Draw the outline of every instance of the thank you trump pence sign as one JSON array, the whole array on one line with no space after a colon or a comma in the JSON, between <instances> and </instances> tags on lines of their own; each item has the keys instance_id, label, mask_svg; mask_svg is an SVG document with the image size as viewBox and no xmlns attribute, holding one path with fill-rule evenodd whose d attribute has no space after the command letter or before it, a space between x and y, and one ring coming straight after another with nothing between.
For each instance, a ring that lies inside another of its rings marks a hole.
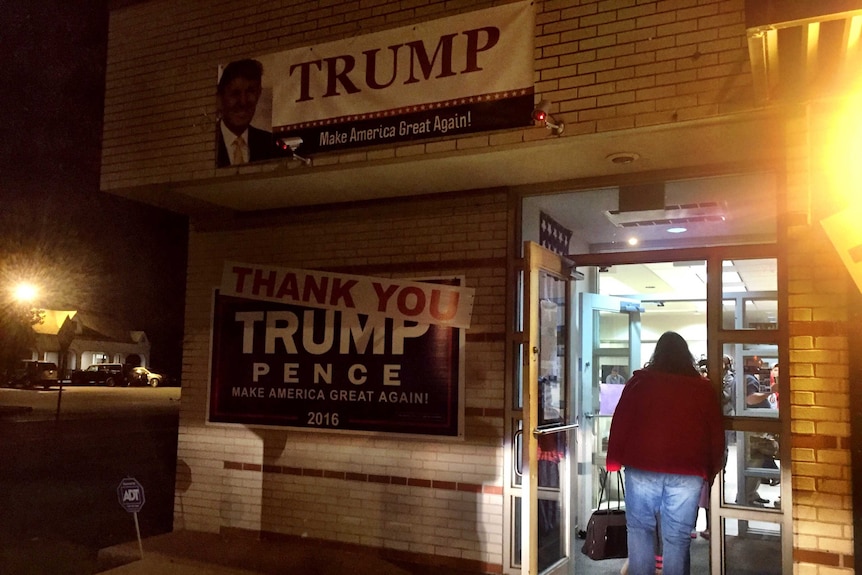
<instances>
[{"instance_id":1,"label":"thank you trump pence sign","mask_svg":"<svg viewBox=\"0 0 862 575\"><path fill-rule=\"evenodd\" d=\"M470 326L474 290L461 286L459 279L412 281L227 262L221 286L215 296L213 319L212 369L208 418L212 422L460 437L462 430L463 393L462 389L464 329Z\"/></svg>"},{"instance_id":2,"label":"thank you trump pence sign","mask_svg":"<svg viewBox=\"0 0 862 575\"><path fill-rule=\"evenodd\" d=\"M248 125L248 114L256 116L250 124L271 132L275 141L302 138L297 153L304 154L526 126L532 124L534 65L534 8L531 2L518 2L365 35L352 35L347 39L259 56L252 59L262 66L256 111L246 108L233 114L227 90L220 106L222 117L232 123L237 134ZM270 158L252 153L251 161ZM232 69L232 63L222 63L219 70ZM223 154L226 159L231 153L227 142Z\"/></svg>"}]
</instances>

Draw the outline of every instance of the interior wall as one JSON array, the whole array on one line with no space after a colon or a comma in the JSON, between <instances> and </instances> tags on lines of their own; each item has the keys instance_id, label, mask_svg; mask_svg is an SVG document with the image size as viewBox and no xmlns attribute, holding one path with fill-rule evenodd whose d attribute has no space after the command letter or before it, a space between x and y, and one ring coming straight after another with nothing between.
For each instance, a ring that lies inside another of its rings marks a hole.
<instances>
[{"instance_id":1,"label":"interior wall","mask_svg":"<svg viewBox=\"0 0 862 575\"><path fill-rule=\"evenodd\" d=\"M674 331L678 333L688 342L690 351L696 360L707 353L707 332L705 315L694 315L686 313L652 313L646 312L641 314L641 356L644 363L651 357L658 339L666 331ZM628 341L628 316L621 314L609 314L603 321L600 337L603 345L613 347L615 342L620 342L621 346Z\"/></svg>"}]
</instances>

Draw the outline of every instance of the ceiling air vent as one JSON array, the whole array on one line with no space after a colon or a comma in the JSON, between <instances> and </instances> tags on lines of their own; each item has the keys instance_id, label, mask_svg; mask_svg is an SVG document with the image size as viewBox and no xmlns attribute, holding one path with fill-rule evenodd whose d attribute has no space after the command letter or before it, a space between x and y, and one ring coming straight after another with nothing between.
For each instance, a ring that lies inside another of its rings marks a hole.
<instances>
[{"instance_id":1,"label":"ceiling air vent","mask_svg":"<svg viewBox=\"0 0 862 575\"><path fill-rule=\"evenodd\" d=\"M634 227L664 225L672 225L703 222L720 222L726 220L726 210L723 204L716 202L700 202L695 203L676 205L668 205L661 209L653 209L633 211L626 211L614 210L605 212L607 219L614 225L618 227Z\"/></svg>"}]
</instances>

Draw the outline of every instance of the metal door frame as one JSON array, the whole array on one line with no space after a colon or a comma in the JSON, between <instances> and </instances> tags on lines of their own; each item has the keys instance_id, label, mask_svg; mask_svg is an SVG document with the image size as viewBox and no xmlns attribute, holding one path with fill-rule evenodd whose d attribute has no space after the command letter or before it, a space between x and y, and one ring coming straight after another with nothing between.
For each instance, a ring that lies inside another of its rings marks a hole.
<instances>
[{"instance_id":1,"label":"metal door frame","mask_svg":"<svg viewBox=\"0 0 862 575\"><path fill-rule=\"evenodd\" d=\"M644 251L568 255L579 267L594 266L598 267L679 261L702 260L707 263L707 348L709 357L721 357L724 343L729 342L741 342L770 343L779 346L779 363L789 367L787 296L785 264L778 243L721 246ZM722 324L722 306L723 298L721 278L723 260L775 258L778 264L778 286L779 318L776 330L725 329ZM783 466L781 472L782 512L777 514L726 504L712 505L709 511L713 534L710 541L711 575L721 575L724 571L723 541L724 537L723 519L767 521L780 524L782 535L782 572L791 573L793 568L792 548L794 535L793 531L791 475L790 466ZM726 423L726 428L735 431L746 431L763 426L762 422L741 422L737 420ZM721 373L717 362L712 362L709 377L718 390L721 385ZM780 433L790 438L791 416L786 412L780 419ZM715 480L711 494L712 501L723 502L722 481ZM790 462L790 442L781 442L781 458Z\"/></svg>"},{"instance_id":2,"label":"metal door frame","mask_svg":"<svg viewBox=\"0 0 862 575\"><path fill-rule=\"evenodd\" d=\"M563 523L564 558L544 571L541 575L555 575L565 573L572 563L573 537L571 521L572 490L571 454L575 451L573 430L577 428L570 399L572 391L571 338L572 292L570 284L565 290L567 327L567 352L569 356L565 363L567 387L567 417L560 425L539 426L539 360L540 343L539 324L539 275L543 271L567 283L571 278L571 264L558 255L532 242L525 242L523 265L523 330L520 334L523 348L521 379L523 404L521 441L522 483L519 489L521 496L521 532L511 534L521 540L521 563L520 574L525 575L539 575L538 560L538 501L540 497L538 482L538 441L540 436L557 433L567 433L569 440L569 456L561 472L559 493L563 501L561 519ZM513 515L507 514L510 525Z\"/></svg>"}]
</instances>

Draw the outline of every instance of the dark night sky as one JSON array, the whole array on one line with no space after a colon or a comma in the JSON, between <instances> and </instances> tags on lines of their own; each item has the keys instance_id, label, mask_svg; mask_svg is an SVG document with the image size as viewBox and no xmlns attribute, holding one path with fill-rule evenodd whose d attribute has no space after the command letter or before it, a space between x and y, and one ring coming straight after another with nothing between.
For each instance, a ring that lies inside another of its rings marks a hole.
<instances>
[{"instance_id":1,"label":"dark night sky","mask_svg":"<svg viewBox=\"0 0 862 575\"><path fill-rule=\"evenodd\" d=\"M106 0L0 0L0 103L4 112L4 128L0 145L0 285L5 286L30 276L43 286L44 308L89 311L116 316L126 328L146 330L152 344L152 365L178 375L180 367L184 293L187 222L185 217L98 191L107 22Z\"/></svg>"}]
</instances>

